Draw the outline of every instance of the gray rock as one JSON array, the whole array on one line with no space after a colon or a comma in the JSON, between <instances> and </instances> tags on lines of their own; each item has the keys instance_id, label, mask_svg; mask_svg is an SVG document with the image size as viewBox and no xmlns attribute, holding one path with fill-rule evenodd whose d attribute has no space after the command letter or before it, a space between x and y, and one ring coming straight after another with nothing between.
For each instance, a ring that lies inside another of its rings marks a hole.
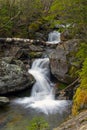
<instances>
[{"instance_id":1,"label":"gray rock","mask_svg":"<svg viewBox=\"0 0 87 130\"><path fill-rule=\"evenodd\" d=\"M0 106L2 106L6 105L10 103L9 99L6 97L0 97Z\"/></svg>"},{"instance_id":2,"label":"gray rock","mask_svg":"<svg viewBox=\"0 0 87 130\"><path fill-rule=\"evenodd\" d=\"M69 72L70 68L73 66L72 62L73 64L76 60L77 62L77 59L75 59L75 55L73 55L77 52L78 48L78 42L79 44L78 40L74 39L75 40L70 40L61 44L58 45L55 51L54 51L49 55L50 61L50 65L52 74L60 81L61 81L65 83L70 83L76 78L72 76L71 75ZM77 69L78 68L77 64L76 66L74 65Z\"/></svg>"},{"instance_id":3,"label":"gray rock","mask_svg":"<svg viewBox=\"0 0 87 130\"><path fill-rule=\"evenodd\" d=\"M29 46L30 51L37 52L42 52L43 50L44 49L40 46L34 45L33 44Z\"/></svg>"},{"instance_id":4,"label":"gray rock","mask_svg":"<svg viewBox=\"0 0 87 130\"><path fill-rule=\"evenodd\" d=\"M53 129L54 130L87 130L87 110L84 111L79 113L79 114L75 116L71 116L67 119L69 120L67 120L63 123L61 123L58 127Z\"/></svg>"},{"instance_id":5,"label":"gray rock","mask_svg":"<svg viewBox=\"0 0 87 130\"><path fill-rule=\"evenodd\" d=\"M61 41L66 41L72 38L71 34L70 34L69 30L65 30L65 31L61 33Z\"/></svg>"},{"instance_id":6,"label":"gray rock","mask_svg":"<svg viewBox=\"0 0 87 130\"><path fill-rule=\"evenodd\" d=\"M34 79L31 75L26 72L26 70L25 70L20 66L13 64L9 64L2 60L0 62L0 94L5 94L9 92L13 92L17 91L22 90L30 86L34 83L35 80Z\"/></svg>"}]
</instances>

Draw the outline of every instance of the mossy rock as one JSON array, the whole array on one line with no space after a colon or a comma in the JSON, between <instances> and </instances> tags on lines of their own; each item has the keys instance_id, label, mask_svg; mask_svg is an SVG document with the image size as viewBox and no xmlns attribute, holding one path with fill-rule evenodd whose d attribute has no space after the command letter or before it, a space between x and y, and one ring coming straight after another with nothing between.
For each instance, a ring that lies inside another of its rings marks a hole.
<instances>
[{"instance_id":1,"label":"mossy rock","mask_svg":"<svg viewBox=\"0 0 87 130\"><path fill-rule=\"evenodd\" d=\"M30 52L29 55L30 58L40 58L42 56L42 52Z\"/></svg>"}]
</instances>

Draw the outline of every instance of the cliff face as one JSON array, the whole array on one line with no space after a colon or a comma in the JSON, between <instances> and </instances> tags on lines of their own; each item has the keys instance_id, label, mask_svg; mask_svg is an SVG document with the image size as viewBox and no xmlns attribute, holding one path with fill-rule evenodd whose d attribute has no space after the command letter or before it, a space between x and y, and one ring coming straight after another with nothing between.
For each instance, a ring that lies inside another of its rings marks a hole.
<instances>
[{"instance_id":1,"label":"cliff face","mask_svg":"<svg viewBox=\"0 0 87 130\"><path fill-rule=\"evenodd\" d=\"M87 109L86 111L79 113L80 114L75 117L72 117L68 120L62 124L58 127L53 130L87 130Z\"/></svg>"}]
</instances>

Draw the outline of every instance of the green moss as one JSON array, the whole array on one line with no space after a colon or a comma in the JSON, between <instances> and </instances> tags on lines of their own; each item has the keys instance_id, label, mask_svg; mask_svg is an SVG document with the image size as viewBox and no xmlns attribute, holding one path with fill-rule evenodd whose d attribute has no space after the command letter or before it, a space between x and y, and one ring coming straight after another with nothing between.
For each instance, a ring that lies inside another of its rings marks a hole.
<instances>
[{"instance_id":1,"label":"green moss","mask_svg":"<svg viewBox=\"0 0 87 130\"><path fill-rule=\"evenodd\" d=\"M83 62L84 60L87 56L87 43L80 43L79 48L79 50L76 55L76 59L77 57L81 63L82 60Z\"/></svg>"},{"instance_id":2,"label":"green moss","mask_svg":"<svg viewBox=\"0 0 87 130\"><path fill-rule=\"evenodd\" d=\"M49 126L48 123L43 119L45 118L40 117L36 117L32 119L29 126L27 130L49 130Z\"/></svg>"},{"instance_id":3,"label":"green moss","mask_svg":"<svg viewBox=\"0 0 87 130\"><path fill-rule=\"evenodd\" d=\"M30 52L29 55L30 58L38 58L42 56L42 52Z\"/></svg>"},{"instance_id":4,"label":"green moss","mask_svg":"<svg viewBox=\"0 0 87 130\"><path fill-rule=\"evenodd\" d=\"M67 85L62 83L58 83L57 85L56 83L56 87L60 90L61 90L67 87Z\"/></svg>"},{"instance_id":5,"label":"green moss","mask_svg":"<svg viewBox=\"0 0 87 130\"><path fill-rule=\"evenodd\" d=\"M71 68L69 70L69 74L72 78L76 78L78 75L78 71L76 66L71 66ZM78 64L76 63L75 63L76 65Z\"/></svg>"},{"instance_id":6,"label":"green moss","mask_svg":"<svg viewBox=\"0 0 87 130\"><path fill-rule=\"evenodd\" d=\"M78 113L78 112L86 107L87 103L87 89L81 89L80 86L77 90L73 100L74 100L74 102L72 110L73 115L79 114Z\"/></svg>"},{"instance_id":7,"label":"green moss","mask_svg":"<svg viewBox=\"0 0 87 130\"><path fill-rule=\"evenodd\" d=\"M33 31L38 31L40 27L41 24L43 24L39 21L38 21L31 23L29 26L29 30L35 32Z\"/></svg>"},{"instance_id":8,"label":"green moss","mask_svg":"<svg viewBox=\"0 0 87 130\"><path fill-rule=\"evenodd\" d=\"M78 114L79 111L83 109L87 108L87 58L86 58L83 64L82 71L81 69L80 75L81 79L81 83L79 87L80 88L77 88L76 92L73 99L73 103L72 114L74 115Z\"/></svg>"}]
</instances>

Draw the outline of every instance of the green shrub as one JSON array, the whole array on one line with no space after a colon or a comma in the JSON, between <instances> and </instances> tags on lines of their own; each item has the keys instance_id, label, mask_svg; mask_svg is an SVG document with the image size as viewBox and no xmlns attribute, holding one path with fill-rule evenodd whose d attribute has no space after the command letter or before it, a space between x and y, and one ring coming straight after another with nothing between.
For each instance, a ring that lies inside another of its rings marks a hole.
<instances>
[{"instance_id":1,"label":"green shrub","mask_svg":"<svg viewBox=\"0 0 87 130\"><path fill-rule=\"evenodd\" d=\"M80 72L81 82L79 89L78 87L76 93L73 99L73 100L74 104L73 102L72 114L74 115L78 114L79 111L83 109L87 108L87 58L86 58L83 64L82 71Z\"/></svg>"},{"instance_id":2,"label":"green shrub","mask_svg":"<svg viewBox=\"0 0 87 130\"><path fill-rule=\"evenodd\" d=\"M49 130L49 126L47 122L41 117L36 117L32 119L28 128L28 130Z\"/></svg>"}]
</instances>

